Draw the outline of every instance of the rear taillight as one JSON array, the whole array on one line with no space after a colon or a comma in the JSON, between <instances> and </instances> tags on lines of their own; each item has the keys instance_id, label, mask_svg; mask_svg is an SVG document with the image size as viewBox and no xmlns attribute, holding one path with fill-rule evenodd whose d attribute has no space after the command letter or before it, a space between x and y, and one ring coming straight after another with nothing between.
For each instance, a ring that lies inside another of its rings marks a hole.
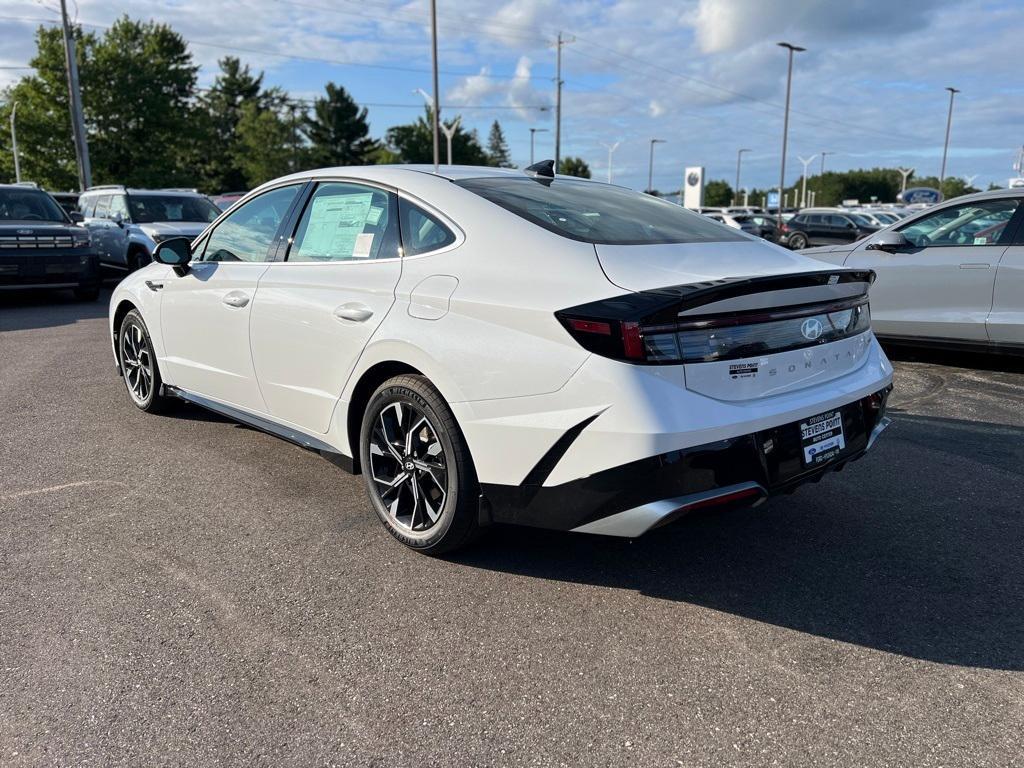
<instances>
[{"instance_id":1,"label":"rear taillight","mask_svg":"<svg viewBox=\"0 0 1024 768\"><path fill-rule=\"evenodd\" d=\"M790 230L787 224L783 222L780 228L780 231L784 233L788 233Z\"/></svg>"},{"instance_id":2,"label":"rear taillight","mask_svg":"<svg viewBox=\"0 0 1024 768\"><path fill-rule=\"evenodd\" d=\"M724 294L738 295L735 282L718 281L697 286L635 293L556 312L556 317L579 344L593 353L614 359L643 364L671 364L703 362L754 357L833 342L865 332L870 329L870 312L866 294L843 299L770 309L701 315L696 307L722 299ZM741 281L747 293L775 289L775 285L762 286L760 279ZM844 273L845 282L859 281L867 285L873 280L873 273ZM826 285L833 286L841 279L839 275L825 273L824 278L836 280ZM709 299L703 302L696 294L703 294Z\"/></svg>"}]
</instances>

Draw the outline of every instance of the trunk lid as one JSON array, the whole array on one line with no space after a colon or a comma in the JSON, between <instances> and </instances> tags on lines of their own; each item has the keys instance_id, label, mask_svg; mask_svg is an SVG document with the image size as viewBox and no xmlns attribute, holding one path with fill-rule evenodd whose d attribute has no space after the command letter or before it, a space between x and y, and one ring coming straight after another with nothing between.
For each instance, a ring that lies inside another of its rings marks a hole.
<instances>
[{"instance_id":1,"label":"trunk lid","mask_svg":"<svg viewBox=\"0 0 1024 768\"><path fill-rule=\"evenodd\" d=\"M608 279L617 286L632 291L642 291L733 277L753 277L831 269L829 266L762 240L751 237L749 241L734 242L633 245L595 245L597 257Z\"/></svg>"}]
</instances>

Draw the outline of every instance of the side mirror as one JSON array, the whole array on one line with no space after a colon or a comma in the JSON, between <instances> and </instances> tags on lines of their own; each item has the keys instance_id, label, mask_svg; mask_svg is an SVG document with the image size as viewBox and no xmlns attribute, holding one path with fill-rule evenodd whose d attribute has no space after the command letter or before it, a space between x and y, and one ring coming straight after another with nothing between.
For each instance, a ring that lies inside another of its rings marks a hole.
<instances>
[{"instance_id":1,"label":"side mirror","mask_svg":"<svg viewBox=\"0 0 1024 768\"><path fill-rule=\"evenodd\" d=\"M153 255L154 260L159 263L174 267L174 270L180 277L187 273L191 259L191 239L187 237L175 237L164 241L158 244Z\"/></svg>"},{"instance_id":2,"label":"side mirror","mask_svg":"<svg viewBox=\"0 0 1024 768\"><path fill-rule=\"evenodd\" d=\"M909 248L911 244L901 232L891 231L884 231L875 236L865 247L866 250L879 250L892 253Z\"/></svg>"},{"instance_id":3,"label":"side mirror","mask_svg":"<svg viewBox=\"0 0 1024 768\"><path fill-rule=\"evenodd\" d=\"M847 229L854 229L856 226L853 222L847 221L846 225L845 225Z\"/></svg>"},{"instance_id":4,"label":"side mirror","mask_svg":"<svg viewBox=\"0 0 1024 768\"><path fill-rule=\"evenodd\" d=\"M84 222L84 217L82 213L78 211L69 211L69 217L73 224L78 224Z\"/></svg>"},{"instance_id":5,"label":"side mirror","mask_svg":"<svg viewBox=\"0 0 1024 768\"><path fill-rule=\"evenodd\" d=\"M124 217L122 213L118 211L113 213L110 218L118 227L124 227Z\"/></svg>"}]
</instances>

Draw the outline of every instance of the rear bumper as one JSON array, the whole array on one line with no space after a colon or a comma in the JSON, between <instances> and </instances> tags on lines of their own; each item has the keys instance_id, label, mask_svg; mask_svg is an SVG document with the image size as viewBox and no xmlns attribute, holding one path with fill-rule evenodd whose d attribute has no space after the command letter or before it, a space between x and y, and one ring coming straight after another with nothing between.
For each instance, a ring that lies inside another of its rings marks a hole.
<instances>
[{"instance_id":1,"label":"rear bumper","mask_svg":"<svg viewBox=\"0 0 1024 768\"><path fill-rule=\"evenodd\" d=\"M803 483L813 482L863 456L888 424L884 409L891 385L840 407L847 446L829 462L809 469L803 465L799 423L795 422L707 444L664 453L598 472L585 478L553 486L482 484L482 516L494 522L631 537L641 534L698 508L757 505L773 494L790 492Z\"/></svg>"},{"instance_id":2,"label":"rear bumper","mask_svg":"<svg viewBox=\"0 0 1024 768\"><path fill-rule=\"evenodd\" d=\"M100 283L99 259L95 253L56 253L50 254L30 253L1 253L0 258L0 291L11 290L75 288L78 287L98 287Z\"/></svg>"}]
</instances>

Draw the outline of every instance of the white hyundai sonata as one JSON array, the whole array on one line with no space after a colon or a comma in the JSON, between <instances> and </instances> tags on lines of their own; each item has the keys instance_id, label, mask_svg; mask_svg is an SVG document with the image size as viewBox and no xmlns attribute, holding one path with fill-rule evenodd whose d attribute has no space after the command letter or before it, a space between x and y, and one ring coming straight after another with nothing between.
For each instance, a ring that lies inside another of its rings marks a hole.
<instances>
[{"instance_id":1,"label":"white hyundai sonata","mask_svg":"<svg viewBox=\"0 0 1024 768\"><path fill-rule=\"evenodd\" d=\"M136 407L157 412L174 399L189 401L304 446L363 476L372 505L389 533L412 548L433 554L455 550L492 522L633 537L697 508L756 504L863 456L887 424L885 407L893 370L870 330L868 291L874 273L826 265L726 227L667 202L612 185L553 175L550 160L523 171L470 167L382 166L317 170L273 180L245 196L195 240L167 240L156 250L155 261L118 285L109 308L115 362Z\"/></svg>"}]
</instances>

